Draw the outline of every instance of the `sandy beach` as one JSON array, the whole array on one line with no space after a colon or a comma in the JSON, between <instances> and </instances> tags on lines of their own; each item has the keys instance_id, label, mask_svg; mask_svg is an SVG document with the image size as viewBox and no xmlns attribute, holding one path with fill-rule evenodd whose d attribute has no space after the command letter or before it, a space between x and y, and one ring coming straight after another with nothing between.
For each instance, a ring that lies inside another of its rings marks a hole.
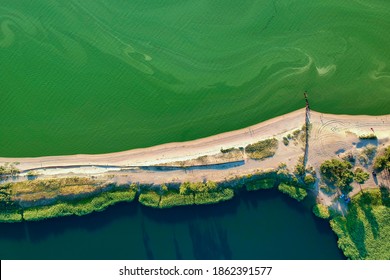
<instances>
[{"instance_id":1,"label":"sandy beach","mask_svg":"<svg viewBox=\"0 0 390 280\"><path fill-rule=\"evenodd\" d=\"M246 128L192 141L176 143L170 143L142 149L137 149L115 153L88 155L81 154L77 155L39 157L35 158L0 158L0 164L7 162L19 162L18 168L25 174L27 170L36 169L42 176L86 176L110 174L115 174L118 180L137 182L162 183L167 182L210 180L220 181L233 176L239 176L252 173L254 171L276 168L281 162L285 162L292 171L299 157L304 155L304 143L300 142L291 143L286 147L282 142L283 137L295 130L300 129L305 122L305 109L301 109ZM324 160L339 156L347 152L358 153L359 149L365 145L359 139L359 135L370 134L373 130L378 138L376 145L380 147L389 144L390 134L390 115L378 116L367 116L337 115L327 114L311 111L309 120L312 125L309 141L308 165L318 170L319 166ZM163 171L147 167L198 158L205 155L214 155L220 153L221 148L225 149L234 147L239 148L274 136L279 142L278 150L274 156L261 161L251 160L244 156L245 160L241 163L234 163L223 166L213 166L202 168L172 169Z\"/></svg>"}]
</instances>

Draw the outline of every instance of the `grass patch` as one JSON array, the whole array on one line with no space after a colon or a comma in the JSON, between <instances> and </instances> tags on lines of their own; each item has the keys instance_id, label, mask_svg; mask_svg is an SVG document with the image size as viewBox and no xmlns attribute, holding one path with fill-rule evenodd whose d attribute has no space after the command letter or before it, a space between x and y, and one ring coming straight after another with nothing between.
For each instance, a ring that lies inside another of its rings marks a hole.
<instances>
[{"instance_id":1,"label":"grass patch","mask_svg":"<svg viewBox=\"0 0 390 280\"><path fill-rule=\"evenodd\" d=\"M148 192L141 193L139 197L139 201L142 205L151 207L156 208L160 207L159 206L160 201L161 197L159 194L154 191L146 191Z\"/></svg>"},{"instance_id":2,"label":"grass patch","mask_svg":"<svg viewBox=\"0 0 390 280\"><path fill-rule=\"evenodd\" d=\"M295 186L292 186L282 183L278 186L279 191L290 196L292 198L296 199L297 201L301 201L307 196L307 192L306 190Z\"/></svg>"},{"instance_id":3,"label":"grass patch","mask_svg":"<svg viewBox=\"0 0 390 280\"><path fill-rule=\"evenodd\" d=\"M275 185L276 180L271 178L269 179L264 179L249 181L245 183L246 190L249 191L254 191L262 189L270 189L274 187Z\"/></svg>"},{"instance_id":4,"label":"grass patch","mask_svg":"<svg viewBox=\"0 0 390 280\"><path fill-rule=\"evenodd\" d=\"M56 198L57 196L86 194L91 193L96 191L105 186L103 183L88 178L76 177L71 178L51 179L43 179L28 181L19 182L7 184L2 185L1 188L7 188L12 191L11 199L13 200L34 201L42 199Z\"/></svg>"},{"instance_id":5,"label":"grass patch","mask_svg":"<svg viewBox=\"0 0 390 280\"><path fill-rule=\"evenodd\" d=\"M159 204L160 209L161 208L169 208L177 206L192 205L194 204L194 195L191 194L187 195L180 194L176 192L172 191L170 191L165 194L161 196L161 200Z\"/></svg>"},{"instance_id":6,"label":"grass patch","mask_svg":"<svg viewBox=\"0 0 390 280\"><path fill-rule=\"evenodd\" d=\"M129 202L134 200L136 193L136 191L132 189L120 190L112 192L106 192L102 193L97 196L80 200L71 201L65 202L60 202L54 205L44 206L40 207L36 207L25 209L23 215L25 220L31 220L29 221L39 220L63 216L76 215L80 216L85 215L91 213L95 211L101 211L105 210L109 206L121 202L125 201Z\"/></svg>"},{"instance_id":7,"label":"grass patch","mask_svg":"<svg viewBox=\"0 0 390 280\"><path fill-rule=\"evenodd\" d=\"M349 259L379 259L386 260L390 259L390 204L389 193L387 189L382 188L380 189L367 190L363 193L360 193L353 198L348 212L345 217L339 216L331 220L331 227L338 237L338 246Z\"/></svg>"},{"instance_id":8,"label":"grass patch","mask_svg":"<svg viewBox=\"0 0 390 280\"><path fill-rule=\"evenodd\" d=\"M199 205L202 204L212 204L232 199L234 196L234 191L231 189L227 189L227 188L220 191L214 192L195 193L195 204Z\"/></svg>"},{"instance_id":9,"label":"grass patch","mask_svg":"<svg viewBox=\"0 0 390 280\"><path fill-rule=\"evenodd\" d=\"M259 160L271 157L275 154L278 147L278 140L274 138L270 139L268 139L254 143L255 144L250 144L245 147L245 151L250 158L252 159Z\"/></svg>"},{"instance_id":10,"label":"grass patch","mask_svg":"<svg viewBox=\"0 0 390 280\"><path fill-rule=\"evenodd\" d=\"M329 207L326 206L322 204L316 204L313 208L313 212L316 216L320 218L327 219L331 216L330 215Z\"/></svg>"}]
</instances>

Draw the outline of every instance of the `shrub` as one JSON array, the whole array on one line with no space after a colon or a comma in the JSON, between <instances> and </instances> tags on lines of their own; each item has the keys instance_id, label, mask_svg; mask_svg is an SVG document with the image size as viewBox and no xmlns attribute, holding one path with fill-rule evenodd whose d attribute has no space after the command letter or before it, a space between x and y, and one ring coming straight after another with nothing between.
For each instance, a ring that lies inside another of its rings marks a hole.
<instances>
[{"instance_id":1,"label":"shrub","mask_svg":"<svg viewBox=\"0 0 390 280\"><path fill-rule=\"evenodd\" d=\"M254 143L255 144L250 144L245 147L245 151L249 157L256 160L260 160L268 157L272 157L275 154L278 147L278 140L274 138L270 139L268 139Z\"/></svg>"},{"instance_id":2,"label":"shrub","mask_svg":"<svg viewBox=\"0 0 390 280\"><path fill-rule=\"evenodd\" d=\"M256 180L250 181L245 183L246 190L249 191L253 191L263 189L269 189L274 187L276 182L275 179L259 179L261 180Z\"/></svg>"},{"instance_id":3,"label":"shrub","mask_svg":"<svg viewBox=\"0 0 390 280\"><path fill-rule=\"evenodd\" d=\"M17 211L12 211L14 212L9 211L11 212L0 212L0 222L10 223L14 222L18 222L22 221L22 217L20 213L17 213Z\"/></svg>"},{"instance_id":4,"label":"shrub","mask_svg":"<svg viewBox=\"0 0 390 280\"><path fill-rule=\"evenodd\" d=\"M282 183L278 186L279 191L290 196L290 197L295 199L298 201L302 201L307 195L307 191L304 189L298 187L292 186Z\"/></svg>"},{"instance_id":5,"label":"shrub","mask_svg":"<svg viewBox=\"0 0 390 280\"><path fill-rule=\"evenodd\" d=\"M320 218L327 219L330 217L330 212L328 207L322 204L316 204L313 208L313 212L316 216Z\"/></svg>"},{"instance_id":6,"label":"shrub","mask_svg":"<svg viewBox=\"0 0 390 280\"><path fill-rule=\"evenodd\" d=\"M356 168L354 174L354 179L357 183L362 184L367 180L368 180L369 176L370 175L366 172L364 172L362 168Z\"/></svg>"},{"instance_id":7,"label":"shrub","mask_svg":"<svg viewBox=\"0 0 390 280\"><path fill-rule=\"evenodd\" d=\"M309 174L305 176L304 179L305 184L310 185L308 186L312 186L315 182L316 180L314 176L310 174Z\"/></svg>"},{"instance_id":8,"label":"shrub","mask_svg":"<svg viewBox=\"0 0 390 280\"><path fill-rule=\"evenodd\" d=\"M359 139L377 139L377 136L375 134L371 133L372 134L364 134L359 136Z\"/></svg>"},{"instance_id":9,"label":"shrub","mask_svg":"<svg viewBox=\"0 0 390 280\"><path fill-rule=\"evenodd\" d=\"M142 205L151 207L158 208L159 206L161 196L155 192L153 191L148 191L144 193L141 193L139 197L139 201Z\"/></svg>"},{"instance_id":10,"label":"shrub","mask_svg":"<svg viewBox=\"0 0 390 280\"><path fill-rule=\"evenodd\" d=\"M196 193L195 196L195 204L199 205L200 204L211 204L232 199L234 196L234 191L231 189L226 188L220 191L207 193L208 192L202 193Z\"/></svg>"},{"instance_id":11,"label":"shrub","mask_svg":"<svg viewBox=\"0 0 390 280\"><path fill-rule=\"evenodd\" d=\"M283 137L283 143L286 147L289 143L289 141L287 137Z\"/></svg>"},{"instance_id":12,"label":"shrub","mask_svg":"<svg viewBox=\"0 0 390 280\"><path fill-rule=\"evenodd\" d=\"M381 171L385 169L390 170L390 146L388 146L385 150L382 156L377 156L374 163L374 168L379 171Z\"/></svg>"},{"instance_id":13,"label":"shrub","mask_svg":"<svg viewBox=\"0 0 390 280\"><path fill-rule=\"evenodd\" d=\"M193 194L187 195L183 195L176 192L171 191L161 196L161 199L159 205L160 208L169 208L177 206L192 205L194 204L194 196Z\"/></svg>"}]
</instances>

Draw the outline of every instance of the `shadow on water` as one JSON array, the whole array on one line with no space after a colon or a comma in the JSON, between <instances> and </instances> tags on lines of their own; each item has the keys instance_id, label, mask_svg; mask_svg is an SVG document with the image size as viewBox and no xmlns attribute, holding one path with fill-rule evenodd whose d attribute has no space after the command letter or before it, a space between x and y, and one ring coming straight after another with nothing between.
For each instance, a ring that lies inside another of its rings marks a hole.
<instances>
[{"instance_id":1,"label":"shadow on water","mask_svg":"<svg viewBox=\"0 0 390 280\"><path fill-rule=\"evenodd\" d=\"M37 222L30 222L19 224L0 224L0 242L24 241L42 249L41 256L50 256L50 245L57 240L75 240L72 235L81 229L89 232L77 242L91 242L90 248L100 247L99 251L84 252L83 258L122 258L125 248L131 248L131 254L127 254L124 258L139 259L173 258L182 259L302 259L310 258L341 259L343 254L337 251L336 239L334 234L329 238L332 233L327 222L315 218L315 226L311 225L311 208L304 203L299 203L274 189L251 192L242 191L232 200L213 205L190 206L167 209L155 209L142 206L137 202L117 204L102 212L80 217L66 217ZM124 239L123 230L130 227L133 235L127 240L114 240L112 246L123 249L110 251L110 246L105 249L93 240L97 238L98 242L110 242L118 236ZM304 244L307 237L313 239L316 245L315 250L300 250ZM75 250L63 244L64 255L68 256ZM32 256L23 257L23 252L20 258L31 258ZM295 240L291 244L291 237Z\"/></svg>"},{"instance_id":2,"label":"shadow on water","mask_svg":"<svg viewBox=\"0 0 390 280\"><path fill-rule=\"evenodd\" d=\"M100 212L94 212L85 216L71 216L49 219L48 220L36 221L8 224L0 224L0 239L21 240L27 239L32 242L42 242L49 237L63 235L66 231L71 230L79 229L88 231L92 233L108 226L117 219L135 216L138 210L136 202L126 203L125 201Z\"/></svg>"},{"instance_id":3,"label":"shadow on water","mask_svg":"<svg viewBox=\"0 0 390 280\"><path fill-rule=\"evenodd\" d=\"M176 235L174 235L173 240L175 252L176 259L178 260L182 260L183 258L182 253L181 253L179 244L177 240Z\"/></svg>"},{"instance_id":4,"label":"shadow on water","mask_svg":"<svg viewBox=\"0 0 390 280\"><path fill-rule=\"evenodd\" d=\"M155 259L154 256L151 244L150 243L150 237L145 227L145 225L143 221L141 222L142 236L143 242L146 253L147 259L151 260L154 259Z\"/></svg>"},{"instance_id":5,"label":"shadow on water","mask_svg":"<svg viewBox=\"0 0 390 280\"><path fill-rule=\"evenodd\" d=\"M189 234L191 238L193 251L195 259L209 260L212 259L232 259L232 253L229 244L227 234L227 229L222 227L221 225L215 222L205 227L199 222L193 222L188 225Z\"/></svg>"}]
</instances>

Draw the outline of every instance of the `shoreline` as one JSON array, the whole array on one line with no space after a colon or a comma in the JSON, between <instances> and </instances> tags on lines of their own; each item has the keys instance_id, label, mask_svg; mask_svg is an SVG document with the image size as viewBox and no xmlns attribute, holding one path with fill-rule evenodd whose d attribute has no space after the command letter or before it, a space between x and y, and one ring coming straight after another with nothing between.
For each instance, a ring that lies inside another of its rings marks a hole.
<instances>
[{"instance_id":1,"label":"shoreline","mask_svg":"<svg viewBox=\"0 0 390 280\"><path fill-rule=\"evenodd\" d=\"M111 168L140 167L163 165L169 165L168 163L192 160L202 156L211 156L217 154L223 149L244 147L249 144L272 137L276 137L280 141L282 135L300 128L304 123L305 109L303 108L292 112L257 124L252 126L237 130L223 133L204 138L183 142L173 142L145 148L134 149L120 152L101 154L82 154L58 156L28 157L19 158L5 157L0 157L0 165L9 162L19 162L18 168L22 171L50 168L90 167ZM321 133L325 126L334 125L329 129L333 129L334 134L339 134L337 130L341 130L356 134L371 133L370 128L375 128L375 132L379 138L389 138L388 131L390 131L390 115L375 116L361 115L340 115L328 114L312 111L310 119L311 123L317 123L318 129ZM326 146L332 141L321 136L321 140Z\"/></svg>"},{"instance_id":2,"label":"shoreline","mask_svg":"<svg viewBox=\"0 0 390 280\"><path fill-rule=\"evenodd\" d=\"M33 221L71 215L84 215L97 211L101 211L118 202L130 202L137 199L142 205L159 209L190 205L213 204L229 200L242 191L254 191L274 188L298 201L302 201L308 195L313 206L313 213L320 218L330 219L332 229L339 238L339 246L346 256L354 259L366 257L362 254L348 251L350 247L344 247L343 242L351 242L345 226L349 208L346 202L339 198L341 191L337 189L329 195L321 185L326 182L321 177L320 166L324 161L332 159L345 159L351 155L356 161L354 168L360 168L369 175L373 169L373 158L364 163L359 160L369 146L374 148L377 155L390 145L390 115L378 116L357 116L324 114L312 111L306 123L306 109L300 109L289 114L272 119L247 128L182 143L170 143L152 147L115 153L95 155L79 155L27 158L0 158L0 163L19 161L22 173L11 180L0 182L3 212L0 212L0 222L12 222ZM375 198L380 193L386 194L389 178L383 171L374 176L369 176L362 186L356 182L350 184L351 190L348 196L353 199L350 207L363 213L365 208L360 209L358 204L364 194ZM273 149L271 154L257 158L250 153L260 153L271 148ZM40 173L31 179L26 171L34 169ZM303 165L305 178L297 172L299 164ZM306 182L306 175L314 176L314 183ZM200 165L201 161L206 155L208 164ZM227 162L214 162L213 159L223 159ZM388 210L382 207L381 214L385 215ZM271 142L277 143L267 146L262 144ZM259 150L253 150L256 145L260 146ZM386 197L380 202L384 205ZM369 222L364 220L368 228ZM388 226L384 220L384 227Z\"/></svg>"},{"instance_id":3,"label":"shoreline","mask_svg":"<svg viewBox=\"0 0 390 280\"><path fill-rule=\"evenodd\" d=\"M145 148L141 148L112 153L96 154L84 154L53 156L33 157L0 157L0 165L6 162L20 162L19 169L26 170L36 169L44 167L67 166L106 166L129 167L147 166L192 159L204 155L211 155L220 152L221 148L239 147L254 142L253 139L267 138L275 134L272 125L284 126L283 130L287 131L297 128L303 124L304 109L300 109L290 113L244 128L207 137L184 142L173 142Z\"/></svg>"}]
</instances>

